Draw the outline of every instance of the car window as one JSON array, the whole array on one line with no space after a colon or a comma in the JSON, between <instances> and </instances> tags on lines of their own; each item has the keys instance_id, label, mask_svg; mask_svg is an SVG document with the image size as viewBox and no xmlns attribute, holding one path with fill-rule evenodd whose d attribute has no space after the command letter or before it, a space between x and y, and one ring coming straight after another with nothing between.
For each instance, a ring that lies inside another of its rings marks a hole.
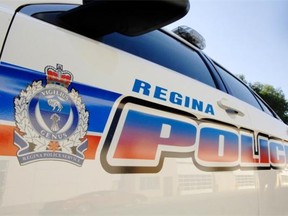
<instances>
[{"instance_id":1,"label":"car window","mask_svg":"<svg viewBox=\"0 0 288 216\"><path fill-rule=\"evenodd\" d=\"M116 33L113 33L97 39L106 44L130 53L168 68L216 88L216 85L212 76L207 66L201 57L196 51L170 36L161 31L153 31L143 35L132 37L127 36ZM27 6L21 9L21 12L34 17L53 24L57 25L60 24L53 19L60 11L65 11L76 7L76 5L46 4L41 4L39 5L33 5Z\"/></svg>"},{"instance_id":2,"label":"car window","mask_svg":"<svg viewBox=\"0 0 288 216\"><path fill-rule=\"evenodd\" d=\"M216 63L216 67L225 84L227 88L229 93L239 99L261 110L262 110L261 106L260 105L252 93L246 85L245 85L239 80L227 71L218 65Z\"/></svg>"},{"instance_id":3,"label":"car window","mask_svg":"<svg viewBox=\"0 0 288 216\"><path fill-rule=\"evenodd\" d=\"M215 84L210 72L206 65L202 59L197 52L178 41L164 33L160 31L155 31L142 35L134 37L130 37L115 33L104 36L100 39L101 42L125 51L153 62L178 72L192 78L211 86L215 88Z\"/></svg>"}]
</instances>

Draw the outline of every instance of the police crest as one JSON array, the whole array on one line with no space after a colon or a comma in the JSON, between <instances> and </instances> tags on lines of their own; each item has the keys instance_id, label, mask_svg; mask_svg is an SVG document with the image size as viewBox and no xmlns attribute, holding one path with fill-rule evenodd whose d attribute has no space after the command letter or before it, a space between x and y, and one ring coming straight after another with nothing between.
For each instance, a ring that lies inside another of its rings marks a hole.
<instances>
[{"instance_id":1,"label":"police crest","mask_svg":"<svg viewBox=\"0 0 288 216\"><path fill-rule=\"evenodd\" d=\"M17 153L19 164L24 165L35 161L52 160L65 161L80 166L83 164L84 158L83 152L87 149L87 140L85 137L88 127L88 120L89 114L86 110L81 98L75 88L68 92L68 87L73 80L73 75L68 71L64 71L62 65L57 64L57 67L47 66L44 69L47 81L46 86L41 85L43 80L35 81L24 90L22 90L19 96L14 99L16 128L14 134L14 144L20 149Z\"/></svg>"}]
</instances>

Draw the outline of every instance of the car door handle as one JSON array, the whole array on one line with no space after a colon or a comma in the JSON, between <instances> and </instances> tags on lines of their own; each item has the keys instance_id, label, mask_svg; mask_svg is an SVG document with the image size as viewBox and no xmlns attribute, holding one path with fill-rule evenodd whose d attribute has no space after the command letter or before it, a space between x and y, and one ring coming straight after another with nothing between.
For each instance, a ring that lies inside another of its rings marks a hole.
<instances>
[{"instance_id":1,"label":"car door handle","mask_svg":"<svg viewBox=\"0 0 288 216\"><path fill-rule=\"evenodd\" d=\"M229 114L233 114L238 115L243 117L245 114L239 109L237 105L225 98L220 99L222 100L217 101L218 106L223 109Z\"/></svg>"}]
</instances>

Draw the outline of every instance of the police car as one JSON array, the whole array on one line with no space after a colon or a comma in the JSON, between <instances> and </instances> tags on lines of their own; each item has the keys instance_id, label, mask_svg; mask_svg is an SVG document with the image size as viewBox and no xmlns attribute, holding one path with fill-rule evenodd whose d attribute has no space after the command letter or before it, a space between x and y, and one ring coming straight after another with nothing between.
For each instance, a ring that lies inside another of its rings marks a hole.
<instances>
[{"instance_id":1,"label":"police car","mask_svg":"<svg viewBox=\"0 0 288 216\"><path fill-rule=\"evenodd\" d=\"M171 31L165 30L165 26L183 17L189 10L189 0L134 1L76 0L62 0L52 1L34 0L20 1L0 1L0 45L1 49L0 78L0 215L36 215L91 214L136 215L283 215L288 214L286 201L288 193L288 134L287 127L260 97L202 51L205 46L204 40L195 30L182 25Z\"/></svg>"}]
</instances>

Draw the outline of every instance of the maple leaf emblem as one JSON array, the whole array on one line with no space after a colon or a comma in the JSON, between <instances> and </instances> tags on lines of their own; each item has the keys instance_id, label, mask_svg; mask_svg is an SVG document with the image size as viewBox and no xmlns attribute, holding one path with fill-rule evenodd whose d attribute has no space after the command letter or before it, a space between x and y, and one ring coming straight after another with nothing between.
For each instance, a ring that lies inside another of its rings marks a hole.
<instances>
[{"instance_id":1,"label":"maple leaf emblem","mask_svg":"<svg viewBox=\"0 0 288 216\"><path fill-rule=\"evenodd\" d=\"M54 152L57 151L61 151L61 146L60 146L58 141L53 141L53 140L49 142L47 150L50 150Z\"/></svg>"}]
</instances>

